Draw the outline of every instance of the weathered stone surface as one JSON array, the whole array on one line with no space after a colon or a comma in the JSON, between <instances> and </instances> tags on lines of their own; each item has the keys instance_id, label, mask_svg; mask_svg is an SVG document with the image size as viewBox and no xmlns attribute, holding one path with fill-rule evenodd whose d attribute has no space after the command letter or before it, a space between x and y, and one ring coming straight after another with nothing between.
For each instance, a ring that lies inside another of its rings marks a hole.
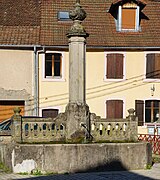
<instances>
[{"instance_id":1,"label":"weathered stone surface","mask_svg":"<svg viewBox=\"0 0 160 180\"><path fill-rule=\"evenodd\" d=\"M81 140L87 136L87 125L89 121L89 117L90 113L89 111L89 107L85 104L69 103L66 108L67 121L66 126L66 140L68 141L79 142L80 138ZM85 129L84 126L81 125L85 125L86 127Z\"/></svg>"},{"instance_id":2,"label":"weathered stone surface","mask_svg":"<svg viewBox=\"0 0 160 180\"><path fill-rule=\"evenodd\" d=\"M10 167L10 164L12 164L12 170L18 172L17 167L24 165L24 167L19 169L19 174L23 169L23 172L29 172L28 164L32 163L33 167L29 170L34 172L35 168L43 172L48 172L61 173L72 172L95 171L102 171L107 170L111 168L115 170L126 169L144 169L147 164L151 164L151 145L147 143L100 143L102 144L96 143L98 144L70 144L36 145L19 144L0 146L0 160Z\"/></svg>"},{"instance_id":3,"label":"weathered stone surface","mask_svg":"<svg viewBox=\"0 0 160 180\"><path fill-rule=\"evenodd\" d=\"M70 11L69 15L70 19L74 20L73 21L73 24L67 35L67 37L71 37L75 36L79 37L77 36L87 37L90 35L87 33L86 32L83 26L82 27L82 22L86 17L87 15L84 9L81 8L83 7L79 4L81 3L77 1L75 5L74 6L74 10Z\"/></svg>"}]
</instances>

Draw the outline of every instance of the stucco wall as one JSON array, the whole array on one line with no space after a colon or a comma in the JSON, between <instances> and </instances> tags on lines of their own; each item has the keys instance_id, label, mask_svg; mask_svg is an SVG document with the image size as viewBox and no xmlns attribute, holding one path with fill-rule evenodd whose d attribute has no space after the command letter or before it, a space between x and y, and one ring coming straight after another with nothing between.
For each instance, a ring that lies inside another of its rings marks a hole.
<instances>
[{"instance_id":1,"label":"stucco wall","mask_svg":"<svg viewBox=\"0 0 160 180\"><path fill-rule=\"evenodd\" d=\"M139 169L144 169L147 164L151 164L151 149L150 144L142 143L111 143L107 144L57 144L49 145L45 144L41 145L20 145L20 144L0 146L0 160L10 167L12 164L12 169L14 173L26 172L30 172L35 170L39 170L42 172L48 172L61 173L72 172L95 171L100 171L112 169L116 170Z\"/></svg>"},{"instance_id":2,"label":"stucco wall","mask_svg":"<svg viewBox=\"0 0 160 180\"><path fill-rule=\"evenodd\" d=\"M123 112L124 119L128 114L127 110L131 108L135 108L135 100L142 100L155 99L160 100L160 96L159 92L160 90L160 86L159 81L151 81L145 80L145 57L147 52L140 51L134 52L128 52L120 51L115 53L123 53L124 55L124 76L125 74L124 80L119 81L111 80L105 80L106 61L105 63L107 53L114 53L110 51L106 52L100 51L95 52L87 52L86 57L86 83L87 103L89 106L91 111L104 118L106 117L106 100L115 99L120 99L124 101L124 114ZM65 72L64 73L64 77L63 81L45 81L43 77L42 77L44 66L42 62L44 56L40 55L40 67L39 71L40 75L40 107L43 108L52 107L56 107L60 109L60 111L64 111L66 105L68 101L68 75L69 65L68 52L64 52L64 63L65 61L64 68ZM155 90L152 97L151 88L154 84ZM41 108L40 113L41 115Z\"/></svg>"},{"instance_id":3,"label":"stucco wall","mask_svg":"<svg viewBox=\"0 0 160 180\"><path fill-rule=\"evenodd\" d=\"M25 89L27 93L32 94L32 85L33 67L33 51L7 50L1 50L0 53L0 60L1 64L0 69L0 88L4 88L6 90L21 90Z\"/></svg>"},{"instance_id":4,"label":"stucco wall","mask_svg":"<svg viewBox=\"0 0 160 180\"><path fill-rule=\"evenodd\" d=\"M32 111L34 87L34 72L33 67L34 59L34 55L33 51L19 50L2 50L1 48L0 53L0 60L1 64L0 69L0 100L4 101L5 100L21 100L25 101L25 114L28 115L32 115Z\"/></svg>"}]
</instances>

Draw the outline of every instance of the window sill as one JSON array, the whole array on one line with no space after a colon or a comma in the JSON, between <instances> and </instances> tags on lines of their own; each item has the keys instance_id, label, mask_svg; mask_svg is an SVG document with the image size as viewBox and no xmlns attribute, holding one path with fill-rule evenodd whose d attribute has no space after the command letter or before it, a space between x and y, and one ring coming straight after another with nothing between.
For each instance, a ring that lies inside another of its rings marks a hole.
<instances>
[{"instance_id":1,"label":"window sill","mask_svg":"<svg viewBox=\"0 0 160 180\"><path fill-rule=\"evenodd\" d=\"M104 78L103 81L106 82L116 82L125 81L127 79L108 79Z\"/></svg>"},{"instance_id":2,"label":"window sill","mask_svg":"<svg viewBox=\"0 0 160 180\"><path fill-rule=\"evenodd\" d=\"M51 82L65 82L66 80L66 79L59 77L46 77L48 78L43 78L42 81Z\"/></svg>"},{"instance_id":3,"label":"window sill","mask_svg":"<svg viewBox=\"0 0 160 180\"><path fill-rule=\"evenodd\" d=\"M143 82L160 82L160 79L155 79L145 78L144 77Z\"/></svg>"},{"instance_id":4,"label":"window sill","mask_svg":"<svg viewBox=\"0 0 160 180\"><path fill-rule=\"evenodd\" d=\"M130 29L123 29L119 30L116 31L120 32L125 32L123 33L128 32L132 32L130 33L134 32L132 33L138 32L142 32L140 30Z\"/></svg>"}]
</instances>

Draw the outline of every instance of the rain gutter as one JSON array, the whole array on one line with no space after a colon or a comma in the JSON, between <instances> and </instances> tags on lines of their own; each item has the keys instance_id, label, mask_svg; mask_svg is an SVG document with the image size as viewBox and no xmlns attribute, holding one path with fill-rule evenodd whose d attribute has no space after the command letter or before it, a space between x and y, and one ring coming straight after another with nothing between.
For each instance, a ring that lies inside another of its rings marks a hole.
<instances>
[{"instance_id":1,"label":"rain gutter","mask_svg":"<svg viewBox=\"0 0 160 180\"><path fill-rule=\"evenodd\" d=\"M96 49L111 50L160 50L160 46L155 47L151 46L134 46L130 47L122 46L109 46L111 47L107 46L91 46L87 45L87 49ZM53 48L64 49L68 49L68 45L64 45L62 46L58 45L52 46L41 45L0 45L0 48L33 48L33 50L35 46L36 46L36 48L40 50L41 49L45 49L43 48L48 49Z\"/></svg>"}]
</instances>

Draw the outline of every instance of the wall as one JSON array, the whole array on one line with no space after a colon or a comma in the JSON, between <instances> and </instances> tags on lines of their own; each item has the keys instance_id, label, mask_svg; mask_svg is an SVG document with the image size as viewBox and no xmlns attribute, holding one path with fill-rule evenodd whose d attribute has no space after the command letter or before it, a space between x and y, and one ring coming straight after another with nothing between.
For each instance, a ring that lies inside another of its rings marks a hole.
<instances>
[{"instance_id":1,"label":"wall","mask_svg":"<svg viewBox=\"0 0 160 180\"><path fill-rule=\"evenodd\" d=\"M44 173L49 172L60 173L73 172L96 171L105 171L110 169L114 170L118 170L139 169L144 169L147 164L151 164L151 149L150 144L142 143L111 143L105 144L54 144L50 145L44 144L34 145L16 144L4 145L0 144L0 161L4 162L7 166L11 167L12 163L12 169L14 173L26 172L30 172L35 170L39 170Z\"/></svg>"},{"instance_id":2,"label":"wall","mask_svg":"<svg viewBox=\"0 0 160 180\"><path fill-rule=\"evenodd\" d=\"M1 48L0 53L0 60L1 64L0 69L0 100L25 100L26 110L26 114L30 114L31 112L30 111L31 107L30 105L32 102L28 100L31 100L33 95L33 79L34 75L33 70L33 66L34 56L33 51L21 50L2 50Z\"/></svg>"},{"instance_id":3,"label":"wall","mask_svg":"<svg viewBox=\"0 0 160 180\"><path fill-rule=\"evenodd\" d=\"M41 115L42 109L50 107L51 108L56 108L60 110L60 112L64 112L65 111L65 107L68 102L68 81L69 69L69 65L68 61L69 61L68 53L66 52L62 52L63 54L64 63L63 70L64 78L62 79L52 79L54 80L49 79L49 80L44 78L43 76L44 70L44 54L39 54L39 97L40 101L39 102L40 110L39 114ZM52 52L59 52L57 51L49 51Z\"/></svg>"},{"instance_id":4,"label":"wall","mask_svg":"<svg viewBox=\"0 0 160 180\"><path fill-rule=\"evenodd\" d=\"M105 69L106 65L105 60L106 53L111 53L111 51L106 52L100 51L88 51L86 55L86 83L87 103L90 107L90 111L95 113L103 118L107 117L106 116L106 100L113 99L120 99L124 101L124 109L123 118L125 118L128 114L127 110L131 108L135 108L135 100L159 99L160 101L160 96L159 92L160 90L160 86L159 81L147 81L143 78L145 78L145 58L146 52L140 51L134 52L130 51L128 52L120 51L117 53L123 53L125 57L124 65L125 79L120 81L111 81L105 79ZM40 64L39 71L40 79L39 83L40 87L40 115L42 108L52 107L59 108L61 112L63 112L68 101L68 75L69 65L68 52L64 52L64 59L65 63L64 68L65 72L64 73L64 77L63 81L45 81L42 76L43 67L42 63L43 55L39 56L40 60ZM151 87L155 84L155 91L152 97L151 92Z\"/></svg>"}]
</instances>

